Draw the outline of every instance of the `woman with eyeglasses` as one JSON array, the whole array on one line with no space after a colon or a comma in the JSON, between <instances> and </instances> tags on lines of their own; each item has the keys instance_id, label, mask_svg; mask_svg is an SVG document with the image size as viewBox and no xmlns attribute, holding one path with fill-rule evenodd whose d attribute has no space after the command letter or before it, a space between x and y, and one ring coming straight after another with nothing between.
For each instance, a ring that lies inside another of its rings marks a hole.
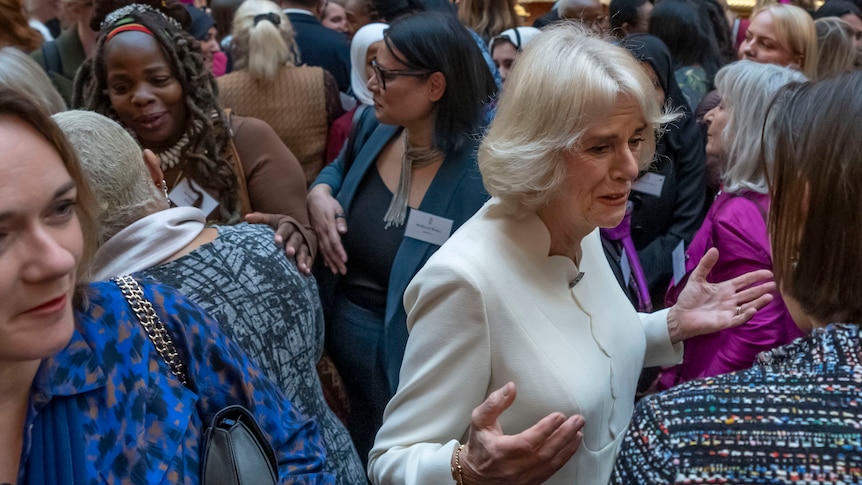
<instances>
[{"instance_id":1,"label":"woman with eyeglasses","mask_svg":"<svg viewBox=\"0 0 862 485\"><path fill-rule=\"evenodd\" d=\"M352 409L348 424L359 454L365 460L381 421L385 406L395 390L407 336L402 297L408 282L453 231L468 219L487 199L476 164L475 155L485 116L483 105L495 94L495 84L472 37L454 17L436 13L422 13L397 19L385 32L368 83L375 109L364 112L341 155L318 176L308 195L309 216L320 238L322 258L316 268L327 318L326 345L344 380Z\"/></svg>"}]
</instances>

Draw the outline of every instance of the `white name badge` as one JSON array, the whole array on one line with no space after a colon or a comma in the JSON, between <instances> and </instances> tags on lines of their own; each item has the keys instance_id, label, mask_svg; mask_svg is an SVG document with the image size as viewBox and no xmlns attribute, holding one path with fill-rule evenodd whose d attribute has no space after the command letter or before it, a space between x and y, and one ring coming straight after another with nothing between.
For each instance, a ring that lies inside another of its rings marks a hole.
<instances>
[{"instance_id":1,"label":"white name badge","mask_svg":"<svg viewBox=\"0 0 862 485\"><path fill-rule=\"evenodd\" d=\"M190 178L185 177L169 192L169 197L172 203L179 207L197 207L205 214L209 214L219 205L219 201L211 196L207 191Z\"/></svg>"},{"instance_id":2,"label":"white name badge","mask_svg":"<svg viewBox=\"0 0 862 485\"><path fill-rule=\"evenodd\" d=\"M673 282L676 287L685 275L686 271L685 249L684 248L685 242L681 240L678 245L673 249L672 253L673 275Z\"/></svg>"},{"instance_id":3,"label":"white name badge","mask_svg":"<svg viewBox=\"0 0 862 485\"><path fill-rule=\"evenodd\" d=\"M409 214L405 231L405 236L435 245L441 245L447 240L450 235L453 223L453 220L445 218L421 211L415 209L411 209Z\"/></svg>"},{"instance_id":4,"label":"white name badge","mask_svg":"<svg viewBox=\"0 0 862 485\"><path fill-rule=\"evenodd\" d=\"M667 176L649 172L633 182L632 189L636 191L657 197L661 196L663 185Z\"/></svg>"},{"instance_id":5,"label":"white name badge","mask_svg":"<svg viewBox=\"0 0 862 485\"><path fill-rule=\"evenodd\" d=\"M627 253L625 249L623 249L621 254L620 265L621 270L624 281L624 286L628 287L630 282L631 274L631 268L629 260Z\"/></svg>"}]
</instances>

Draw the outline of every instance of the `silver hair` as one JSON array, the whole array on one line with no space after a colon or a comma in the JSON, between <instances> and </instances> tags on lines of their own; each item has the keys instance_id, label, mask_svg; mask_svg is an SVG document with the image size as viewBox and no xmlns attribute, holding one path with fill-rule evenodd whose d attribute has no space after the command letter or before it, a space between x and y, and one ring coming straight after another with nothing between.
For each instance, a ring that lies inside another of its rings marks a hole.
<instances>
[{"instance_id":1,"label":"silver hair","mask_svg":"<svg viewBox=\"0 0 862 485\"><path fill-rule=\"evenodd\" d=\"M727 156L721 177L725 192L735 193L746 189L761 193L768 193L767 175L761 162L762 134L767 111L775 94L780 88L789 83L806 81L805 75L795 69L769 64L764 64L743 60L724 67L716 74L715 83L726 109L730 110L727 122L720 136Z\"/></svg>"},{"instance_id":2,"label":"silver hair","mask_svg":"<svg viewBox=\"0 0 862 485\"><path fill-rule=\"evenodd\" d=\"M580 149L581 138L589 128L614 106L620 96L629 96L637 102L647 125L646 134L653 132L658 136L663 124L674 120L678 116L663 112L651 82L638 61L626 50L611 44L576 23L565 23L545 30L526 46L516 62L502 94L494 120L479 149L478 160L485 187L492 196L499 198L507 211L514 214L533 212L550 203L558 194L566 177L565 153ZM655 137L646 136L640 155L640 167L645 170L654 159Z\"/></svg>"},{"instance_id":3,"label":"silver hair","mask_svg":"<svg viewBox=\"0 0 862 485\"><path fill-rule=\"evenodd\" d=\"M0 50L0 66L4 66L0 70L0 85L7 86L27 95L50 113L54 114L65 110L66 106L64 101L53 85L42 67L26 54L18 49L11 47L5 47Z\"/></svg>"},{"instance_id":4,"label":"silver hair","mask_svg":"<svg viewBox=\"0 0 862 485\"><path fill-rule=\"evenodd\" d=\"M168 204L161 189L155 186L142 158L142 150L129 133L113 120L91 111L72 110L54 115L53 119L65 134L77 153L85 176L101 210L98 222L100 245L134 222L154 212L168 208Z\"/></svg>"}]
</instances>

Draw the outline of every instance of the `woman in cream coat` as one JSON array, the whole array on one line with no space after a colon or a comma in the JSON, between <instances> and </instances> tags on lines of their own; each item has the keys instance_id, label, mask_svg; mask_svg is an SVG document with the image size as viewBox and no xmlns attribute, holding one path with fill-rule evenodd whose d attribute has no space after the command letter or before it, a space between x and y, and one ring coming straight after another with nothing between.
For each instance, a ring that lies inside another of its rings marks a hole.
<instances>
[{"instance_id":1,"label":"woman in cream coat","mask_svg":"<svg viewBox=\"0 0 862 485\"><path fill-rule=\"evenodd\" d=\"M683 338L743 323L771 299L772 283L749 288L752 283L771 275L765 270L714 286L704 280L718 253L711 250L676 307L639 318L621 291L602 252L597 227L614 227L623 217L632 180L652 161L658 127L674 117L662 114L649 79L629 53L572 26L561 26L541 34L526 48L511 74L494 122L478 154L483 181L494 198L446 242L410 283L404 298L410 333L397 392L388 406L369 461L369 478L379 484L507 483L600 484L608 481L616 451L632 413L637 378L642 367L680 361Z\"/></svg>"}]
</instances>

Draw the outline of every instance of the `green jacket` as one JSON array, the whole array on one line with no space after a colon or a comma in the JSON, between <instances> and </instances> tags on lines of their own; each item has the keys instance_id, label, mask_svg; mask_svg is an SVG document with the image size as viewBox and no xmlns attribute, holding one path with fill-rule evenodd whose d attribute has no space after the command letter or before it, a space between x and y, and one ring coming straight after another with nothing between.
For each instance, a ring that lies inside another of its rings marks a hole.
<instances>
[{"instance_id":1,"label":"green jacket","mask_svg":"<svg viewBox=\"0 0 862 485\"><path fill-rule=\"evenodd\" d=\"M63 31L59 37L53 42L47 42L40 48L31 53L30 56L45 69L54 86L64 99L67 105L71 107L71 101L73 90L73 84L76 72L85 61L86 55L76 27L72 27ZM61 67L58 73L55 68L47 69L45 58L45 52L53 47L48 44L56 44L61 62Z\"/></svg>"}]
</instances>

